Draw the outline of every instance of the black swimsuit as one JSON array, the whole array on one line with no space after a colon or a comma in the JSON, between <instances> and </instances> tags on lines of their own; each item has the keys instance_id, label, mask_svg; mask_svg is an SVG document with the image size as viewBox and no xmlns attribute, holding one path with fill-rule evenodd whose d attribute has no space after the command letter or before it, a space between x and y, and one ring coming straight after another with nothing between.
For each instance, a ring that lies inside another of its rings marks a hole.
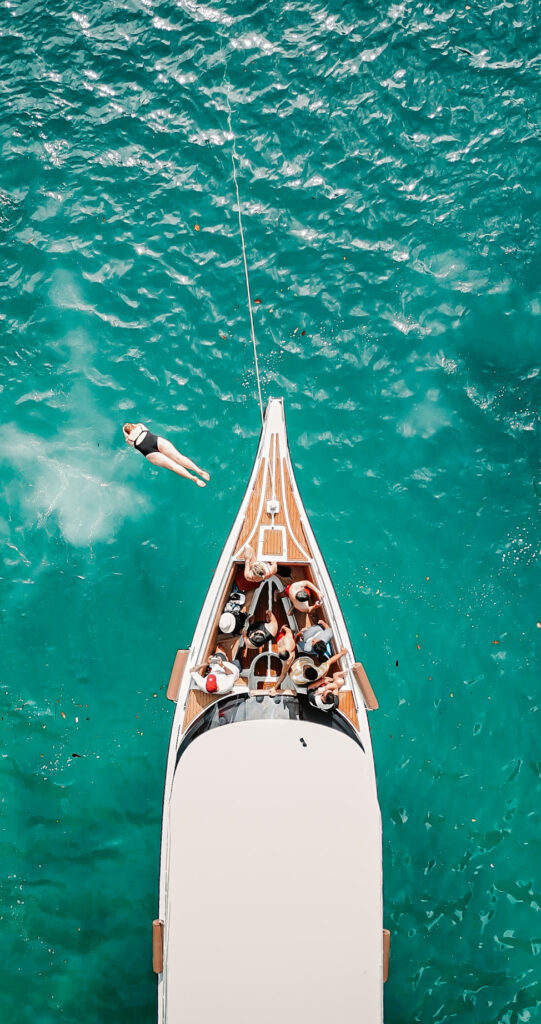
<instances>
[{"instance_id":1,"label":"black swimsuit","mask_svg":"<svg viewBox=\"0 0 541 1024\"><path fill-rule=\"evenodd\" d=\"M134 448L146 457L150 454L155 452L159 452L158 443L158 436L148 430L141 437L141 433L134 442Z\"/></svg>"}]
</instances>

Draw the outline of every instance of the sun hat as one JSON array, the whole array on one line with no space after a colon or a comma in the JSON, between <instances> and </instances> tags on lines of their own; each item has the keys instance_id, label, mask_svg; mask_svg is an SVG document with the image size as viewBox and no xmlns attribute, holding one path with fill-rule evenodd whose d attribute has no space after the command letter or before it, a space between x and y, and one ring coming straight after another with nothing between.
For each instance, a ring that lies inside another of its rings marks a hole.
<instances>
[{"instance_id":1,"label":"sun hat","mask_svg":"<svg viewBox=\"0 0 541 1024\"><path fill-rule=\"evenodd\" d=\"M221 616L219 622L219 628L221 632L227 634L231 633L235 630L236 624L236 620L234 614L230 611L225 611Z\"/></svg>"}]
</instances>

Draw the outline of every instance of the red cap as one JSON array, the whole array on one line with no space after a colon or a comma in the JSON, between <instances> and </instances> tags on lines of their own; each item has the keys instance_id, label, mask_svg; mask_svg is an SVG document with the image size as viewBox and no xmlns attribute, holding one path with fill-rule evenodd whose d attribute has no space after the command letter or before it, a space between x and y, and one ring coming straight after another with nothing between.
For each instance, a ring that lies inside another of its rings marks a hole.
<instances>
[{"instance_id":1,"label":"red cap","mask_svg":"<svg viewBox=\"0 0 541 1024\"><path fill-rule=\"evenodd\" d=\"M206 688L208 692L216 692L218 689L218 685L215 674L209 674L206 679Z\"/></svg>"}]
</instances>

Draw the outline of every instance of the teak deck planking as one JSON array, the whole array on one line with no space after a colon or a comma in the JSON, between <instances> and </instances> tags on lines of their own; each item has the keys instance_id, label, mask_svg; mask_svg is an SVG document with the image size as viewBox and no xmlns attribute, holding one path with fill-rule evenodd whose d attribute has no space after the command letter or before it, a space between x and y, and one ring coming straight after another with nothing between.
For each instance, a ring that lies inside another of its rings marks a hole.
<instances>
[{"instance_id":1,"label":"teak deck planking","mask_svg":"<svg viewBox=\"0 0 541 1024\"><path fill-rule=\"evenodd\" d=\"M289 564L308 561L312 555L301 521L286 460L280 451L279 435L273 433L270 444L270 462L265 456L261 461L253 491L248 504L244 521L236 545L237 557L240 557L245 544L249 542L257 552L260 530L265 527L283 527L285 531L286 551L282 553L282 531L277 529L274 533L267 529L262 545L262 554L267 557L278 556L279 562ZM273 516L266 511L266 504L273 496L272 480L274 479L274 496L280 504L279 512ZM265 492L263 495L263 482L266 473Z\"/></svg>"}]
</instances>

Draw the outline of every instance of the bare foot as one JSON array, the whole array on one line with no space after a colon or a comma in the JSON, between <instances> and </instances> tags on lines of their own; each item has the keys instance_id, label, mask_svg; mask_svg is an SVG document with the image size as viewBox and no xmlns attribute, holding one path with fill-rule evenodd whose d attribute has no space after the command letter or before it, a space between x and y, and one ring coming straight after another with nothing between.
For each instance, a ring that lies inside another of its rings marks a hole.
<instances>
[{"instance_id":1,"label":"bare foot","mask_svg":"<svg viewBox=\"0 0 541 1024\"><path fill-rule=\"evenodd\" d=\"M210 474L206 471L199 469L198 472L205 481L209 481L210 478Z\"/></svg>"},{"instance_id":2,"label":"bare foot","mask_svg":"<svg viewBox=\"0 0 541 1024\"><path fill-rule=\"evenodd\" d=\"M206 486L206 482L202 480L195 478L194 479L196 483L199 487L204 487Z\"/></svg>"}]
</instances>

